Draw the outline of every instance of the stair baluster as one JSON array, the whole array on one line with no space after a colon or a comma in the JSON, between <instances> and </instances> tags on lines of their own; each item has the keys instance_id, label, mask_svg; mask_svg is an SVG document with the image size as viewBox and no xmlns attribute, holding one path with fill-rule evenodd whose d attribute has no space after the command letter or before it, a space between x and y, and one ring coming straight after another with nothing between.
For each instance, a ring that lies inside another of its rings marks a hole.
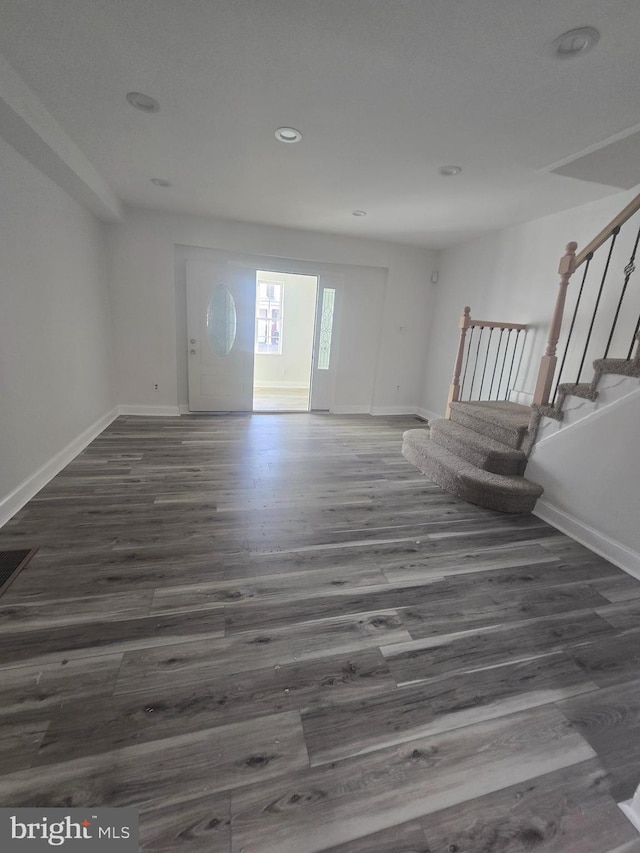
<instances>
[{"instance_id":1,"label":"stair baluster","mask_svg":"<svg viewBox=\"0 0 640 853\"><path fill-rule=\"evenodd\" d=\"M450 417L452 403L461 401L465 396L469 401L473 400L492 399L500 358L502 357L498 381L495 387L495 400L508 399L511 379L518 351L522 354L519 336L527 327L523 324L478 320L472 319L470 313L471 309L466 305L459 324L460 335L454 370L447 403L447 418ZM511 362L506 388L502 385L509 355ZM496 346L493 334L497 329L500 332ZM505 330L507 334L502 355L501 350ZM482 337L486 328L489 332L488 337ZM490 381L487 395L486 386L490 376ZM515 331L515 339L512 346L512 335ZM467 386L468 375L471 380Z\"/></svg>"},{"instance_id":2,"label":"stair baluster","mask_svg":"<svg viewBox=\"0 0 640 853\"><path fill-rule=\"evenodd\" d=\"M621 294L616 309L611 329L603 357L607 358L617 324L622 304L626 293L630 278L635 270L635 258L640 238L640 229L639 227L636 237L632 252L629 261L624 270L625 276Z\"/></svg>"},{"instance_id":3,"label":"stair baluster","mask_svg":"<svg viewBox=\"0 0 640 853\"><path fill-rule=\"evenodd\" d=\"M491 382L489 390L489 400L491 399L497 366L499 358L500 348L503 336L505 329L500 329L496 353L496 357L494 361L493 374L492 372ZM496 400L498 399L499 391L499 386L498 384Z\"/></svg>"},{"instance_id":4,"label":"stair baluster","mask_svg":"<svg viewBox=\"0 0 640 853\"><path fill-rule=\"evenodd\" d=\"M549 409L550 392L556 371L555 349L558 342L566 298L567 285L573 272L586 262L583 278L574 309L560 368L555 378L555 387L551 402L552 406L561 406L564 395L574 387L577 391L591 341L617 239L623 225L640 210L640 195L638 195L592 240L576 255L576 243L568 244L567 251L560 264L561 281L545 353L541 360L533 402L537 409L545 413L545 409L556 418L560 412ZM601 283L595 299L595 303L575 383L561 384L562 373L570 351L570 345L590 265L595 253L610 240L610 242ZM622 312L623 301L628 297L629 280L635 269L635 259L640 240L639 228L630 258L624 269L624 280L604 351L604 359L608 359ZM640 326L639 317L625 361L630 361L634 345ZM592 383L590 394L595 392L595 384ZM584 389L580 388L580 395L585 396Z\"/></svg>"},{"instance_id":5,"label":"stair baluster","mask_svg":"<svg viewBox=\"0 0 640 853\"><path fill-rule=\"evenodd\" d=\"M558 388L566 360L569 351L569 347L584 289L584 288L593 254L590 254L587 258L587 260L578 295L575 305L567 338L564 349L562 360L557 374L557 378L551 404L555 403L556 397L558 392Z\"/></svg>"},{"instance_id":6,"label":"stair baluster","mask_svg":"<svg viewBox=\"0 0 640 853\"><path fill-rule=\"evenodd\" d=\"M612 233L611 242L600 285L590 323L583 352L581 359L575 384L579 384L593 330L594 325L601 299L608 272L620 227L618 225Z\"/></svg>"},{"instance_id":7,"label":"stair baluster","mask_svg":"<svg viewBox=\"0 0 640 853\"><path fill-rule=\"evenodd\" d=\"M634 345L637 341L637 348L636 353L633 360L640 363L640 315L636 324L636 325L632 341L627 356L627 360L631 360Z\"/></svg>"}]
</instances>

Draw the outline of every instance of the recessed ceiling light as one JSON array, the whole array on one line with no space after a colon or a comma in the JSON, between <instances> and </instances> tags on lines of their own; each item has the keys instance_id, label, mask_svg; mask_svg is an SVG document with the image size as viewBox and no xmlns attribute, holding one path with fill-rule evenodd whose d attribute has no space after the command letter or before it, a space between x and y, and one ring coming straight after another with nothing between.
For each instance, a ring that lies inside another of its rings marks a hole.
<instances>
[{"instance_id":1,"label":"recessed ceiling light","mask_svg":"<svg viewBox=\"0 0 640 853\"><path fill-rule=\"evenodd\" d=\"M151 182L155 185L161 187L169 187L172 185L171 184L168 180L160 178L150 178Z\"/></svg>"},{"instance_id":2,"label":"recessed ceiling light","mask_svg":"<svg viewBox=\"0 0 640 853\"><path fill-rule=\"evenodd\" d=\"M358 217L363 217L367 215L367 211L361 210L360 209L352 211L352 215Z\"/></svg>"},{"instance_id":3,"label":"recessed ceiling light","mask_svg":"<svg viewBox=\"0 0 640 853\"><path fill-rule=\"evenodd\" d=\"M130 105L139 110L148 113L154 113L160 111L160 104L153 98L140 92L130 92L126 95L126 99Z\"/></svg>"},{"instance_id":4,"label":"recessed ceiling light","mask_svg":"<svg viewBox=\"0 0 640 853\"><path fill-rule=\"evenodd\" d=\"M438 169L438 173L442 176L454 176L460 174L463 169L459 166L455 165L445 165L447 166L442 166Z\"/></svg>"},{"instance_id":5,"label":"recessed ceiling light","mask_svg":"<svg viewBox=\"0 0 640 853\"><path fill-rule=\"evenodd\" d=\"M290 127L280 127L275 132L275 136L279 141L287 143L294 143L299 142L302 138L302 133L294 128Z\"/></svg>"},{"instance_id":6,"label":"recessed ceiling light","mask_svg":"<svg viewBox=\"0 0 640 853\"><path fill-rule=\"evenodd\" d=\"M566 32L553 41L551 46L553 57L561 59L572 58L585 53L592 49L597 43L601 35L594 27L581 27Z\"/></svg>"}]
</instances>

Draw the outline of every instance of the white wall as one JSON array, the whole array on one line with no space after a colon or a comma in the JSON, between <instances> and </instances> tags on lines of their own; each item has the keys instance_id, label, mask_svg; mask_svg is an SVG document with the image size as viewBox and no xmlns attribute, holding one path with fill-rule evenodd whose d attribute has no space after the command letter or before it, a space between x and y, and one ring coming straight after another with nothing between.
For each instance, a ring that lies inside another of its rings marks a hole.
<instances>
[{"instance_id":1,"label":"white wall","mask_svg":"<svg viewBox=\"0 0 640 853\"><path fill-rule=\"evenodd\" d=\"M103 226L88 212L8 145L0 141L0 231L2 243L0 254L0 524L29 497L29 483L37 471L114 408L111 361L111 323Z\"/></svg>"},{"instance_id":2,"label":"white wall","mask_svg":"<svg viewBox=\"0 0 640 853\"><path fill-rule=\"evenodd\" d=\"M310 384L311 365L315 322L317 279L314 277L267 271L261 271L259 277L260 281L283 282L284 292L281 353L256 353L254 363L254 385L275 388L289 387L308 388Z\"/></svg>"},{"instance_id":3,"label":"white wall","mask_svg":"<svg viewBox=\"0 0 640 853\"><path fill-rule=\"evenodd\" d=\"M439 414L444 412L454 363L458 337L458 321L465 305L471 306L473 318L528 323L532 328L527 333L527 347L515 388L533 393L540 358L543 353L558 288L558 264L567 243L573 239L583 247L625 206L635 192L617 194L604 200L489 234L477 240L443 251L440 258L440 276L434 308L433 330L430 338L424 388L424 407ZM589 319L604 259L601 249L589 275L591 289L586 295L576 328L576 340L584 332ZM610 277L622 283L622 269L629 258L634 232L628 226L622 233ZM636 280L624 312L622 333L630 339L632 327L640 312L640 289ZM604 322L594 330L594 343L586 363L601 355L610 324ZM603 320L612 318L619 290L618 285L602 297ZM574 356L568 363L565 381L575 381L576 361ZM579 288L581 271L572 278L568 306ZM591 369L586 369L581 381L591 379Z\"/></svg>"},{"instance_id":4,"label":"white wall","mask_svg":"<svg viewBox=\"0 0 640 853\"><path fill-rule=\"evenodd\" d=\"M414 411L419 404L423 376L431 292L429 277L435 261L435 253L413 247L279 228L223 221L211 218L172 214L133 208L127 210L124 224L109 225L109 242L113 266L111 280L115 333L119 403L136 407L174 408L183 402L181 389L186 375L186 355L177 348L182 323L177 265L180 252L174 247L200 247L257 259L262 266L288 258L297 262L291 272L314 274L320 265L346 278L345 293L349 294L343 317L360 321L355 335L342 325L343 346L340 350L340 374L335 388L341 405L367 406L381 412L388 409ZM379 304L385 327L380 335L380 322L370 320ZM156 382L160 387L157 393L153 389Z\"/></svg>"}]
</instances>

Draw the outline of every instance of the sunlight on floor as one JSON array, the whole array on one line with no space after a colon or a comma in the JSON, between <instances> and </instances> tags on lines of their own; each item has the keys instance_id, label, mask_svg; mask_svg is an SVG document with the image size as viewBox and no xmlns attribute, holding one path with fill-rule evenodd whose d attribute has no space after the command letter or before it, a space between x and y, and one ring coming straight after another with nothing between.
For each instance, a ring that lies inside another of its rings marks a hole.
<instances>
[{"instance_id":1,"label":"sunlight on floor","mask_svg":"<svg viewBox=\"0 0 640 853\"><path fill-rule=\"evenodd\" d=\"M253 410L258 412L263 411L309 411L309 388L268 388L257 386L254 387Z\"/></svg>"}]
</instances>

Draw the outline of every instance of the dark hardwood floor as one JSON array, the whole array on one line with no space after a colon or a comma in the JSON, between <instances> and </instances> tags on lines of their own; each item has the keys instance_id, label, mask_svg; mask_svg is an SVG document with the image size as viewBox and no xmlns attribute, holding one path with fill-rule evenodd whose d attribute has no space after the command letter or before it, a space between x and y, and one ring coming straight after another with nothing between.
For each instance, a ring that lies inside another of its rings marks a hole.
<instances>
[{"instance_id":1,"label":"dark hardwood floor","mask_svg":"<svg viewBox=\"0 0 640 853\"><path fill-rule=\"evenodd\" d=\"M295 415L153 418L120 417L0 531L0 550L39 548L37 554L0 600L0 806L135 806L139 809L142 850L219 853L640 853L640 836L615 805L631 796L640 779L640 583L534 517L505 516L463 503L427 480L400 455L402 430L420 425L416 419Z\"/></svg>"}]
</instances>

